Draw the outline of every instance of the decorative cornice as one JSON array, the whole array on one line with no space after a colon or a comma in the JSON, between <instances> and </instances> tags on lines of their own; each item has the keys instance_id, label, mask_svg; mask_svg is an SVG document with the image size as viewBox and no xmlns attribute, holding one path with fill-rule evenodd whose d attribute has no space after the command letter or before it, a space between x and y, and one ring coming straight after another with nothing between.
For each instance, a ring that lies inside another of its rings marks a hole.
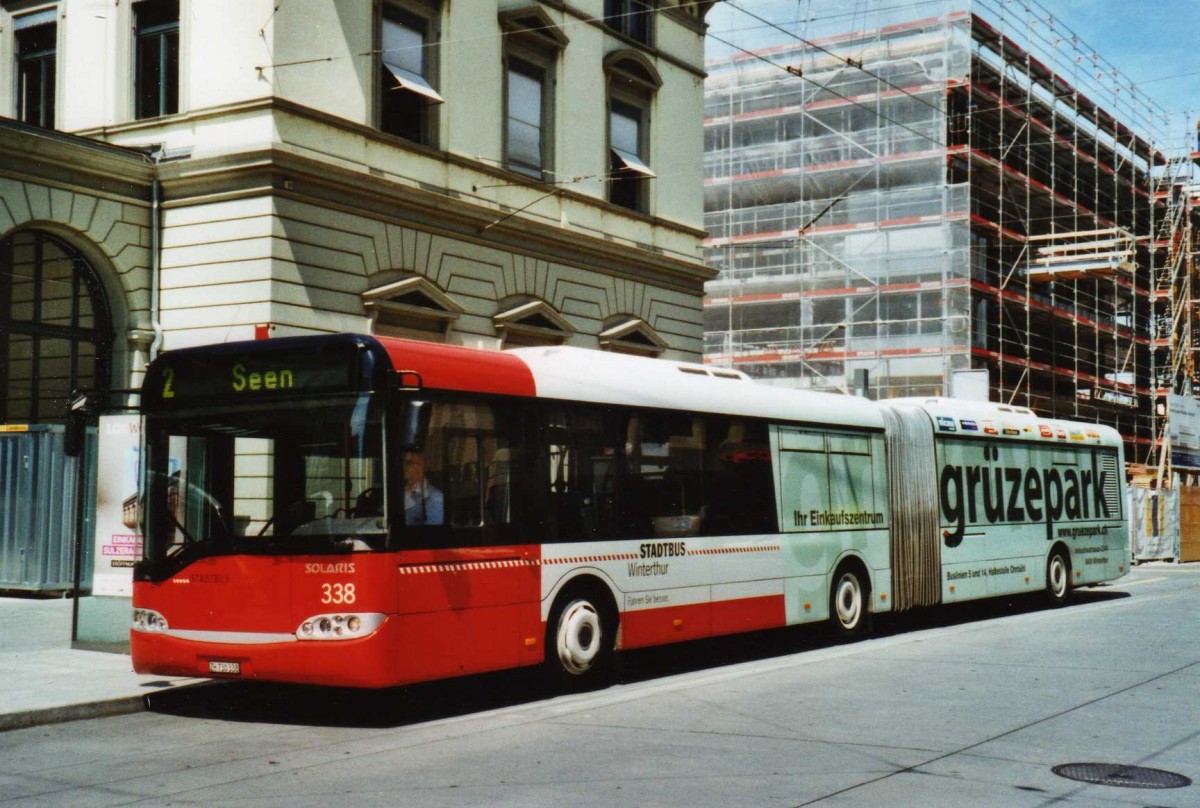
<instances>
[{"instance_id":1,"label":"decorative cornice","mask_svg":"<svg viewBox=\"0 0 1200 808\"><path fill-rule=\"evenodd\" d=\"M174 208L254 196L274 196L404 225L469 242L593 270L602 266L607 273L694 293L717 273L699 261L689 262L618 242L530 220L515 217L497 223L495 210L469 202L275 149L163 166L164 207Z\"/></svg>"},{"instance_id":2,"label":"decorative cornice","mask_svg":"<svg viewBox=\"0 0 1200 808\"><path fill-rule=\"evenodd\" d=\"M629 38L607 27L602 19L594 17L562 0L539 0L543 5L565 13L585 23L602 30L607 34L687 72L699 78L705 78L707 74L703 67L691 64L682 59L664 51ZM705 26L698 23L676 8L663 9L673 20L684 25L699 36L703 36Z\"/></svg>"},{"instance_id":3,"label":"decorative cornice","mask_svg":"<svg viewBox=\"0 0 1200 808\"><path fill-rule=\"evenodd\" d=\"M662 87L663 82L661 76L650 60L640 51L632 49L622 49L617 51L612 51L605 55L602 64L603 69L611 78L614 74L618 74L625 79L652 91L656 91Z\"/></svg>"},{"instance_id":4,"label":"decorative cornice","mask_svg":"<svg viewBox=\"0 0 1200 808\"><path fill-rule=\"evenodd\" d=\"M613 350L622 350L647 355L658 356L670 347L668 342L643 320L635 317L613 318L617 321L599 333L598 339L602 348Z\"/></svg>"},{"instance_id":5,"label":"decorative cornice","mask_svg":"<svg viewBox=\"0 0 1200 808\"><path fill-rule=\"evenodd\" d=\"M500 312L493 316L493 323L497 329L522 327L543 330L555 330L565 335L573 333L577 330L548 303L542 300L532 300L511 307ZM553 329L532 325L522 321L538 319L543 319L553 325Z\"/></svg>"},{"instance_id":6,"label":"decorative cornice","mask_svg":"<svg viewBox=\"0 0 1200 808\"><path fill-rule=\"evenodd\" d=\"M423 276L409 277L367 290L361 294L365 308L396 306L415 307L402 302L403 298L415 293L424 297L441 310L420 307L423 311L427 310L430 315L445 319L454 319L466 311L464 307L440 289L434 282Z\"/></svg>"},{"instance_id":7,"label":"decorative cornice","mask_svg":"<svg viewBox=\"0 0 1200 808\"><path fill-rule=\"evenodd\" d=\"M109 195L126 200L147 201L155 169L146 155L136 150L115 146L88 138L31 126L9 119L0 120L0 174L16 179L42 183L66 189Z\"/></svg>"},{"instance_id":8,"label":"decorative cornice","mask_svg":"<svg viewBox=\"0 0 1200 808\"><path fill-rule=\"evenodd\" d=\"M0 133L11 130L15 137L0 137L0 156L14 155L5 165L37 166L38 172L30 172L37 181L56 180L58 185L105 189L116 195L146 200L155 171L162 182L166 208L251 196L273 195L336 208L372 218L384 218L456 238L585 268L604 267L605 272L693 293L717 273L699 261L669 255L600 234L588 233L524 217L501 218L510 210L467 198L452 189L423 187L375 175L369 166L355 167L298 154L287 144L233 154L168 161L156 166L141 152L80 136L55 133L4 121ZM279 98L269 98L201 110L150 125L142 122L93 130L108 136L144 131L150 137L189 123L240 115L290 115L426 158L497 179L509 185L527 185L531 191L544 191L545 185L476 160L414 144L362 125ZM665 219L635 214L597 198L560 188L553 192L562 198L656 228L700 240L705 231Z\"/></svg>"},{"instance_id":9,"label":"decorative cornice","mask_svg":"<svg viewBox=\"0 0 1200 808\"><path fill-rule=\"evenodd\" d=\"M664 9L663 13L673 18L679 23L701 35L705 33L707 26L705 19L718 0L680 0L677 4ZM699 20L681 9L686 5L701 7L701 12Z\"/></svg>"},{"instance_id":10,"label":"decorative cornice","mask_svg":"<svg viewBox=\"0 0 1200 808\"><path fill-rule=\"evenodd\" d=\"M425 230L527 254L533 249L548 259L589 268L604 266L607 271L695 291L695 287L716 275L700 261L667 255L598 234L593 235L541 221L516 216L499 220L509 210L466 198L451 189L430 188L375 175L368 166L356 167L299 154L284 144L269 148L212 157L170 161L157 167L164 187L164 206L175 207L248 196L275 195L342 209L360 215L408 223ZM294 115L442 162L450 169L457 167L542 191L543 185L527 179L515 181L513 173L455 155L415 145L363 126L280 99L266 99L236 107L238 112ZM672 232L700 239L704 231L659 218L636 216L596 198L558 188L561 197Z\"/></svg>"},{"instance_id":11,"label":"decorative cornice","mask_svg":"<svg viewBox=\"0 0 1200 808\"><path fill-rule=\"evenodd\" d=\"M188 126L206 120L265 112L291 114L304 119L357 135L393 148L487 175L513 186L524 185L536 190L546 191L545 183L490 163L430 147L387 134L375 128L277 97L259 99L197 110L183 115L160 119L152 123L139 121L80 132L85 137L115 136L144 130L152 136L181 125ZM707 231L672 220L634 212L596 197L560 187L554 191L560 197L603 209L628 218L645 222L653 226L702 239L707 236ZM175 165L186 165L186 161L177 161ZM139 152L125 149L135 154Z\"/></svg>"},{"instance_id":12,"label":"decorative cornice","mask_svg":"<svg viewBox=\"0 0 1200 808\"><path fill-rule=\"evenodd\" d=\"M498 20L505 37L523 38L549 49L561 50L569 44L569 39L553 21L542 7L535 5L506 10L499 13Z\"/></svg>"}]
</instances>

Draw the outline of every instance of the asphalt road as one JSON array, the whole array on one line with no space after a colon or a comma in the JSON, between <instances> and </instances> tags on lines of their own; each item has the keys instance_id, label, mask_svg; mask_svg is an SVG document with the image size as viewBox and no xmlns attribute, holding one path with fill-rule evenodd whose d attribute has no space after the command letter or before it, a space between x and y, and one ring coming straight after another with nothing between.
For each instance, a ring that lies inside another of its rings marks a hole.
<instances>
[{"instance_id":1,"label":"asphalt road","mask_svg":"<svg viewBox=\"0 0 1200 808\"><path fill-rule=\"evenodd\" d=\"M207 805L293 806L634 805L730 806L807 804L893 806L1200 805L1200 784L1159 791L1087 784L1056 776L1051 767L1078 762L1137 765L1200 778L1200 568L1142 567L1114 586L1082 591L1066 609L1046 609L1037 601L994 601L966 609L940 609L884 620L871 640L839 645L812 628L628 654L618 685L588 694L549 696L535 676L507 673L374 693L226 683L163 695L148 713L0 733L0 803L8 806Z\"/></svg>"}]
</instances>

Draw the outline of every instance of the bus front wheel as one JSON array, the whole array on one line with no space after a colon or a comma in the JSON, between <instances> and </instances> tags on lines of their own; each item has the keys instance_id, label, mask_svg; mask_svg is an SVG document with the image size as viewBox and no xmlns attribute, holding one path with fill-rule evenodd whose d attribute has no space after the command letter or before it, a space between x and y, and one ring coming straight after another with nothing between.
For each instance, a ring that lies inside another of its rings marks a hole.
<instances>
[{"instance_id":1,"label":"bus front wheel","mask_svg":"<svg viewBox=\"0 0 1200 808\"><path fill-rule=\"evenodd\" d=\"M1051 554L1047 563L1046 582L1047 597L1052 605L1061 606L1067 601L1070 590L1070 565L1064 552L1060 549L1055 549Z\"/></svg>"},{"instance_id":2,"label":"bus front wheel","mask_svg":"<svg viewBox=\"0 0 1200 808\"><path fill-rule=\"evenodd\" d=\"M839 568L830 593L830 616L839 635L849 637L857 636L866 632L869 620L868 609L869 590L862 572L852 566Z\"/></svg>"},{"instance_id":3,"label":"bus front wheel","mask_svg":"<svg viewBox=\"0 0 1200 808\"><path fill-rule=\"evenodd\" d=\"M600 601L589 594L582 593L560 598L553 609L547 624L546 662L554 682L569 689L581 689L603 683L611 670L614 653L615 627Z\"/></svg>"}]
</instances>

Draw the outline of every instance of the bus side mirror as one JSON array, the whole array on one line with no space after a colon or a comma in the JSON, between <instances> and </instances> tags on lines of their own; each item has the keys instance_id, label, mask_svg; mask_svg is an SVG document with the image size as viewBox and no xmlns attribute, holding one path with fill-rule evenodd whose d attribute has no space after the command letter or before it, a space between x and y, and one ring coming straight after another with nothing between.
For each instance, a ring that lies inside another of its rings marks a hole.
<instances>
[{"instance_id":1,"label":"bus side mirror","mask_svg":"<svg viewBox=\"0 0 1200 808\"><path fill-rule=\"evenodd\" d=\"M64 435L64 453L70 457L77 457L82 453L85 440L86 428L91 419L93 404L86 393L77 393L70 399Z\"/></svg>"},{"instance_id":2,"label":"bus side mirror","mask_svg":"<svg viewBox=\"0 0 1200 808\"><path fill-rule=\"evenodd\" d=\"M401 417L400 430L400 449L407 452L418 452L422 450L429 426L432 412L432 405L430 401L414 400L409 400L405 404Z\"/></svg>"}]
</instances>

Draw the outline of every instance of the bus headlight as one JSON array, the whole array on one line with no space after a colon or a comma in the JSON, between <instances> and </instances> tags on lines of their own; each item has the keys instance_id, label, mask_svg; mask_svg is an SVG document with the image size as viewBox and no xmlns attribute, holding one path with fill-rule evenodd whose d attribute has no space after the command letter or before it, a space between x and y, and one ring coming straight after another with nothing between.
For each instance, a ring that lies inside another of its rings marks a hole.
<instances>
[{"instance_id":1,"label":"bus headlight","mask_svg":"<svg viewBox=\"0 0 1200 808\"><path fill-rule=\"evenodd\" d=\"M294 633L298 640L344 640L364 637L376 631L387 616L380 613L338 613L316 615L304 620Z\"/></svg>"},{"instance_id":2,"label":"bus headlight","mask_svg":"<svg viewBox=\"0 0 1200 808\"><path fill-rule=\"evenodd\" d=\"M165 633L169 627L167 621L161 614L154 610L137 608L133 610L131 624L132 630L148 633Z\"/></svg>"}]
</instances>

